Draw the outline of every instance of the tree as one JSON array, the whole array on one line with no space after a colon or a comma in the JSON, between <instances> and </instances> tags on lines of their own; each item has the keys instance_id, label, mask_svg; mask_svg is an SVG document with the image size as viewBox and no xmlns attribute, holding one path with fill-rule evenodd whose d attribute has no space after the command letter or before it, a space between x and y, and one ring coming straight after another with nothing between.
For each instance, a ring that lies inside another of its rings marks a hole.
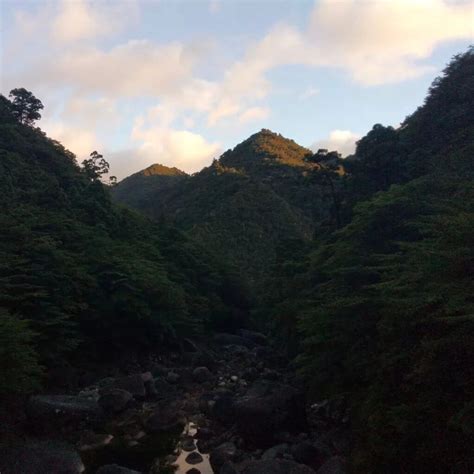
<instances>
[{"instance_id":1,"label":"tree","mask_svg":"<svg viewBox=\"0 0 474 474\"><path fill-rule=\"evenodd\" d=\"M44 107L41 101L34 96L33 93L23 88L16 88L10 91L9 96L11 98L12 108L12 114L20 123L31 126L35 121L40 119L41 115L39 111L43 109Z\"/></svg>"},{"instance_id":2,"label":"tree","mask_svg":"<svg viewBox=\"0 0 474 474\"><path fill-rule=\"evenodd\" d=\"M341 199L335 185L335 180L339 177L339 173L341 156L337 151L328 152L328 149L319 149L315 154L308 157L306 161L317 165L312 175L313 181L320 182L329 187L333 206L337 228L341 227Z\"/></svg>"},{"instance_id":3,"label":"tree","mask_svg":"<svg viewBox=\"0 0 474 474\"><path fill-rule=\"evenodd\" d=\"M99 181L103 175L108 174L110 167L109 163L104 159L103 155L99 154L97 151L93 151L90 155L90 158L82 162L84 172L88 176L91 181Z\"/></svg>"}]
</instances>

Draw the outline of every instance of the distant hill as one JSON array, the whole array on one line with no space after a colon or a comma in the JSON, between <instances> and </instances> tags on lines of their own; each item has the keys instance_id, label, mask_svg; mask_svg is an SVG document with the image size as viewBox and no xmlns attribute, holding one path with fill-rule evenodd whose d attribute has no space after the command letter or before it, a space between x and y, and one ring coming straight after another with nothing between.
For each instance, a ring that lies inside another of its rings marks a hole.
<instances>
[{"instance_id":1,"label":"distant hill","mask_svg":"<svg viewBox=\"0 0 474 474\"><path fill-rule=\"evenodd\" d=\"M178 182L189 176L186 173L174 167L172 168L159 164L153 164L145 169L126 178L114 189L114 196L117 201L132 207L138 207L146 206L151 196L155 198L159 193L167 190Z\"/></svg>"},{"instance_id":2,"label":"distant hill","mask_svg":"<svg viewBox=\"0 0 474 474\"><path fill-rule=\"evenodd\" d=\"M308 171L315 166L305 161L311 151L280 135L264 129L253 135L233 149L227 151L217 160L197 174L189 177L182 174L173 174L170 180L165 182L162 175L149 176L146 169L122 181L113 191L113 196L118 200L142 211L155 219L166 218L218 255L234 264L242 276L252 283L262 283L269 268L274 262L278 246L289 240L305 241L311 238L314 231L314 220L320 221L327 217L327 204L320 188L310 183L308 179Z\"/></svg>"}]
</instances>

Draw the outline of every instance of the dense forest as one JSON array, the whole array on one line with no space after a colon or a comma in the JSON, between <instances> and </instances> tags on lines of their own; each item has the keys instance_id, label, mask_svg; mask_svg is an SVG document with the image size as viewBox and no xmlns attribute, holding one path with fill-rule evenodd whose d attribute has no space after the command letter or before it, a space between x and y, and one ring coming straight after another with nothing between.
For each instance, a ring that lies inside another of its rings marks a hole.
<instances>
[{"instance_id":1,"label":"dense forest","mask_svg":"<svg viewBox=\"0 0 474 474\"><path fill-rule=\"evenodd\" d=\"M0 332L0 364L2 376L1 392L24 391L36 386L43 368L70 363L77 357L84 364L88 356L94 360L112 359L122 352L145 351L175 342L177 334L201 332L245 313L246 305L232 270L214 259L207 250L174 228L154 223L134 212L111 203L109 186L100 181L108 165L96 151L80 168L72 154L31 124L20 120L15 116L12 102L2 96L0 115L0 196L1 201Z\"/></svg>"},{"instance_id":2,"label":"dense forest","mask_svg":"<svg viewBox=\"0 0 474 474\"><path fill-rule=\"evenodd\" d=\"M36 391L52 367L110 360L122 353L164 351L187 336L253 326L271 335L275 349L284 352L303 378L309 399L343 399L350 414L350 466L353 473L468 473L474 466L474 49L456 56L432 84L423 104L397 128L377 124L358 143L354 154L344 159L335 151L320 150L315 153L265 128L225 153L208 167L191 176L177 169L156 164L119 182L105 181L108 164L96 151L79 166L74 155L35 126L41 107L19 89L9 99L0 96L0 196L2 207L0 233L0 364L2 396Z\"/></svg>"}]
</instances>

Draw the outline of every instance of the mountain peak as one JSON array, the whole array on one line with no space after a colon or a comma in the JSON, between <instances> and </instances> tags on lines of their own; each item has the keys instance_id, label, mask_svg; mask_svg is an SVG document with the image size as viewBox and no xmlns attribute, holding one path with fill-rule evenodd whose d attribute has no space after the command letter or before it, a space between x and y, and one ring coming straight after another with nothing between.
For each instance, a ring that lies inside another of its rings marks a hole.
<instances>
[{"instance_id":1,"label":"mountain peak","mask_svg":"<svg viewBox=\"0 0 474 474\"><path fill-rule=\"evenodd\" d=\"M241 168L248 169L263 165L284 165L294 167L308 167L305 159L312 151L299 145L294 141L267 129L263 129L248 138L231 150L226 151L219 160L222 165L229 167Z\"/></svg>"},{"instance_id":2,"label":"mountain peak","mask_svg":"<svg viewBox=\"0 0 474 474\"><path fill-rule=\"evenodd\" d=\"M183 176L187 174L185 172L175 167L168 167L159 163L155 163L137 173L143 176Z\"/></svg>"}]
</instances>

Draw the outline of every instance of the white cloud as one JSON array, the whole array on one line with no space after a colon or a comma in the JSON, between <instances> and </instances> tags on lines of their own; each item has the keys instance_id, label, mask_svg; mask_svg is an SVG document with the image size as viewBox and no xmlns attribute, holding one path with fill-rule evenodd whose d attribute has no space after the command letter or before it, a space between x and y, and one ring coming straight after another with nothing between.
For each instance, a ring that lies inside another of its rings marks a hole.
<instances>
[{"instance_id":1,"label":"white cloud","mask_svg":"<svg viewBox=\"0 0 474 474\"><path fill-rule=\"evenodd\" d=\"M63 122L43 120L41 123L41 127L47 134L60 142L68 149L75 154L79 163L88 157L92 151L101 149L100 145L95 133L88 129L72 126Z\"/></svg>"},{"instance_id":2,"label":"white cloud","mask_svg":"<svg viewBox=\"0 0 474 474\"><path fill-rule=\"evenodd\" d=\"M323 65L342 67L350 73L355 81L368 85L372 85L400 81L418 76L430 70L427 66L420 64L418 61L429 57L436 46L445 41L473 37L474 29L473 25L474 15L473 6L470 0L455 3L443 0L384 0L370 1L348 0L322 0L316 4L312 13L307 38L316 49Z\"/></svg>"},{"instance_id":3,"label":"white cloud","mask_svg":"<svg viewBox=\"0 0 474 474\"><path fill-rule=\"evenodd\" d=\"M74 96L65 102L62 117L90 128L115 126L120 121L120 117L117 108L116 101L110 98L102 97L87 98L79 96Z\"/></svg>"},{"instance_id":4,"label":"white cloud","mask_svg":"<svg viewBox=\"0 0 474 474\"><path fill-rule=\"evenodd\" d=\"M83 0L62 0L59 4L59 10L52 22L51 29L52 40L69 42L90 39L100 36L107 35L120 29L125 22L129 22L137 16L137 10L135 2L132 0L111 2L94 2Z\"/></svg>"},{"instance_id":5,"label":"white cloud","mask_svg":"<svg viewBox=\"0 0 474 474\"><path fill-rule=\"evenodd\" d=\"M73 88L81 93L98 93L109 96L123 97L138 96L148 96L155 97L177 91L180 87L189 77L201 51L193 46L185 46L179 43L171 43L161 46L145 40L132 40L106 51L95 48L68 51L35 69L37 82L44 84L53 84Z\"/></svg>"},{"instance_id":6,"label":"white cloud","mask_svg":"<svg viewBox=\"0 0 474 474\"><path fill-rule=\"evenodd\" d=\"M265 107L252 107L241 113L239 117L239 122L243 124L250 122L263 120L269 117L270 113L270 109Z\"/></svg>"},{"instance_id":7,"label":"white cloud","mask_svg":"<svg viewBox=\"0 0 474 474\"><path fill-rule=\"evenodd\" d=\"M355 150L357 139L359 141L360 135L348 130L333 130L329 135L329 137L325 139L317 141L310 147L315 153L320 148L327 149L330 151L337 151L342 154L343 157L347 156L353 153Z\"/></svg>"},{"instance_id":8,"label":"white cloud","mask_svg":"<svg viewBox=\"0 0 474 474\"><path fill-rule=\"evenodd\" d=\"M187 172L194 172L199 170L204 166L210 164L211 160L219 155L221 151L221 146L217 143L210 143L202 136L196 133L184 130L177 130L157 125L146 126L144 119L138 119L135 124L132 134L132 138L136 141L141 143L139 146L139 155L146 164L159 163L169 166L175 166Z\"/></svg>"}]
</instances>

